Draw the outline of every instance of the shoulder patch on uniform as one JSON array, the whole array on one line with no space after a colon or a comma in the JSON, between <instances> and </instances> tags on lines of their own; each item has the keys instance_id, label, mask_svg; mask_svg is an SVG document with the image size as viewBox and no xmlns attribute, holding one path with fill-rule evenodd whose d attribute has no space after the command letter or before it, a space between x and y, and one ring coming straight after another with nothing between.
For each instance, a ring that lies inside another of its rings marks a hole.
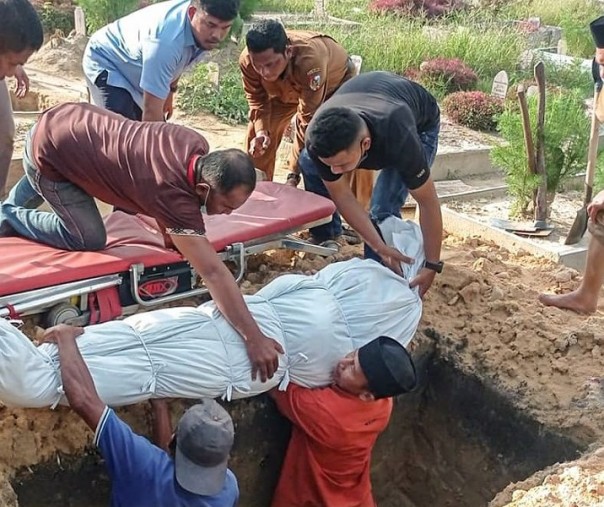
<instances>
[{"instance_id":1,"label":"shoulder patch on uniform","mask_svg":"<svg viewBox=\"0 0 604 507\"><path fill-rule=\"evenodd\" d=\"M307 72L308 84L311 90L314 91L318 90L322 86L323 82L322 76L320 68L314 68Z\"/></svg>"}]
</instances>

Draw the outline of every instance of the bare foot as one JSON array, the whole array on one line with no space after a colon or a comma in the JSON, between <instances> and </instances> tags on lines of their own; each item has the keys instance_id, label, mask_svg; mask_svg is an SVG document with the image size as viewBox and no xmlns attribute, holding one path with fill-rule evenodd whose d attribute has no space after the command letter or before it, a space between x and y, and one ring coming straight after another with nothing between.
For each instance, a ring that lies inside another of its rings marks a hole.
<instances>
[{"instance_id":1,"label":"bare foot","mask_svg":"<svg viewBox=\"0 0 604 507\"><path fill-rule=\"evenodd\" d=\"M540 294L538 298L541 303L546 306L552 306L563 309L568 309L583 314L591 314L595 312L597 308L597 300L595 301L591 298L585 296L577 290L569 293L560 295L548 294Z\"/></svg>"}]
</instances>

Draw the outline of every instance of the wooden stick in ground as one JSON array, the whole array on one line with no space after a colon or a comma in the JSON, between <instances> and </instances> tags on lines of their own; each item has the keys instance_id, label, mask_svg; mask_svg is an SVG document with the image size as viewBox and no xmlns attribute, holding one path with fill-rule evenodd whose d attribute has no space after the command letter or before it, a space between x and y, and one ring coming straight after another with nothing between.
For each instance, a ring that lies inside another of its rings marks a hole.
<instances>
[{"instance_id":1,"label":"wooden stick in ground","mask_svg":"<svg viewBox=\"0 0 604 507\"><path fill-rule=\"evenodd\" d=\"M520 108L525 145L529 174L533 175L536 174L536 158L533 140L531 124L526 98L526 93L523 85L519 85L517 91L517 96ZM536 210L536 191L533 196L533 205Z\"/></svg>"},{"instance_id":2,"label":"wooden stick in ground","mask_svg":"<svg viewBox=\"0 0 604 507\"><path fill-rule=\"evenodd\" d=\"M534 72L539 91L538 102L537 133L535 170L540 177L540 183L537 192L535 215L535 221L540 223L541 226L545 226L545 222L547 217L547 178L545 164L545 153L544 140L545 134L544 130L546 93L545 82L545 71L543 62L541 61L535 65Z\"/></svg>"}]
</instances>

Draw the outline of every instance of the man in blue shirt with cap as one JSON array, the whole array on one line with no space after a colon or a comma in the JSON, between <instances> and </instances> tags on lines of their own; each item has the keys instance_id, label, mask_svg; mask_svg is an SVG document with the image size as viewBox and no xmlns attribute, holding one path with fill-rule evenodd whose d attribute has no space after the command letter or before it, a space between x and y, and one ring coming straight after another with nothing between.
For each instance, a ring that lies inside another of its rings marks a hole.
<instances>
[{"instance_id":1,"label":"man in blue shirt with cap","mask_svg":"<svg viewBox=\"0 0 604 507\"><path fill-rule=\"evenodd\" d=\"M203 400L186 411L180 420L175 434L170 436L168 411L164 402L158 401L153 404L155 420L161 428L159 438L162 444L169 448L170 453L155 446L145 438L136 434L100 399L89 371L79 351L76 341L77 336L83 333L83 328L60 325L47 330L43 340L56 343L58 347L63 388L70 406L95 433L94 441L103 457L112 483L111 507L233 507L237 504L239 493L236 477L227 467L229 454L234 440L234 426L229 414L214 400Z\"/></svg>"},{"instance_id":2,"label":"man in blue shirt with cap","mask_svg":"<svg viewBox=\"0 0 604 507\"><path fill-rule=\"evenodd\" d=\"M205 51L216 48L227 36L238 13L240 0L168 0L146 7L122 18L100 29L91 36L83 56L83 68L93 103L134 120L155 121L164 121L172 115L174 94L181 74L188 68L199 61Z\"/></svg>"}]
</instances>

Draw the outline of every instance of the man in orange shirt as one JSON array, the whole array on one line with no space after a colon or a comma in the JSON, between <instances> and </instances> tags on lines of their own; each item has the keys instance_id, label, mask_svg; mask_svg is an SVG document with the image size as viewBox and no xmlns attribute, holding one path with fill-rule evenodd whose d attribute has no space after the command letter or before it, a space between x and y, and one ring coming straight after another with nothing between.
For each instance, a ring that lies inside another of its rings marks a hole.
<instances>
[{"instance_id":1,"label":"man in orange shirt","mask_svg":"<svg viewBox=\"0 0 604 507\"><path fill-rule=\"evenodd\" d=\"M379 434L386 428L392 409L392 397L412 390L416 384L415 365L404 347L392 338L382 336L352 352L340 361L334 371L334 385L326 388L308 389L292 384L283 392L275 389L270 392L279 409L293 424L292 435L271 507L375 507L370 480L370 464L371 452Z\"/></svg>"}]
</instances>

